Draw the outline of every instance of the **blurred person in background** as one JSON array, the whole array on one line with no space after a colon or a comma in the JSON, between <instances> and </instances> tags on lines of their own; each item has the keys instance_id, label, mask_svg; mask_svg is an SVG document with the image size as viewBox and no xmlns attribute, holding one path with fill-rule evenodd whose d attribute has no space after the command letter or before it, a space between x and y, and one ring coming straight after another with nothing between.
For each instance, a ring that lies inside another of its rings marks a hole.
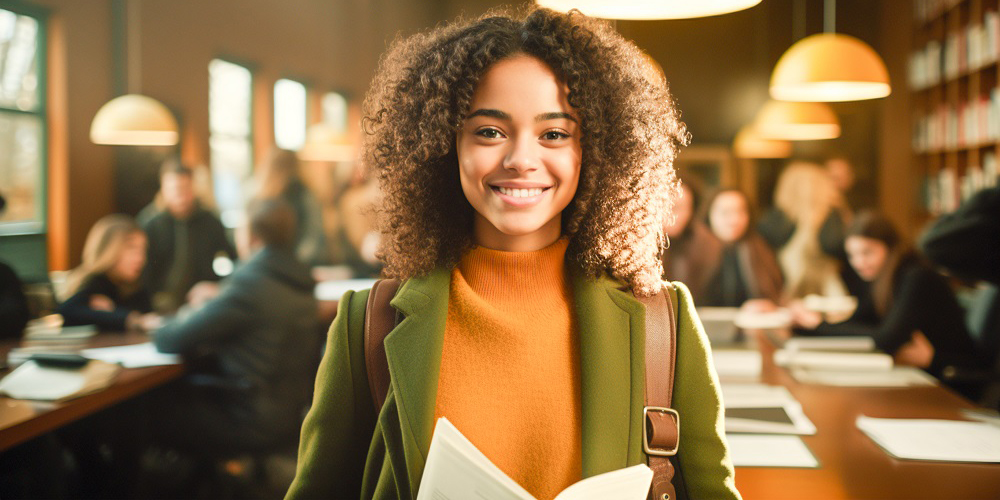
<instances>
[{"instance_id":1,"label":"blurred person in background","mask_svg":"<svg viewBox=\"0 0 1000 500\"><path fill-rule=\"evenodd\" d=\"M255 200L248 205L247 223L237 229L237 244L243 264L222 283L218 295L197 307L183 309L179 315L154 333L154 343L161 352L182 354L193 363L183 379L162 391L154 400L152 432L158 442L185 451L214 456L264 449L288 441L293 443L309 396L311 382L318 360L321 337L317 333L317 313L310 270L295 257L295 213L288 203L280 199Z\"/></svg>"},{"instance_id":2,"label":"blurred person in background","mask_svg":"<svg viewBox=\"0 0 1000 500\"><path fill-rule=\"evenodd\" d=\"M83 325L94 325L105 331L152 330L160 324L162 318L153 312L150 294L140 279L146 262L147 242L146 235L130 216L112 213L98 220L89 232L84 248L81 265L69 273L61 296L66 298L58 307L57 312L62 315L66 326Z\"/></svg>"},{"instance_id":3,"label":"blurred person in background","mask_svg":"<svg viewBox=\"0 0 1000 500\"><path fill-rule=\"evenodd\" d=\"M24 293L23 284L14 270L4 262L0 261L0 339L7 338L19 338L23 331L30 317L27 299ZM2 214L6 206L6 199L0 194L0 214Z\"/></svg>"},{"instance_id":4,"label":"blurred person in background","mask_svg":"<svg viewBox=\"0 0 1000 500\"><path fill-rule=\"evenodd\" d=\"M359 164L349 186L340 197L339 204L342 223L339 229L338 238L345 264L350 267L355 278L378 277L383 266L377 254L380 236L376 228L376 215L379 204L378 182L366 175L364 167Z\"/></svg>"},{"instance_id":5,"label":"blurred person in background","mask_svg":"<svg viewBox=\"0 0 1000 500\"><path fill-rule=\"evenodd\" d=\"M861 285L849 291L858 298L858 306L852 316L844 322L832 324L824 321L819 313L796 307L791 308L794 323L801 334L842 336L847 335L871 337L879 349L893 356L897 364L918 367L939 378L956 369L980 369L982 364L965 324L964 313L949 285L943 277L931 269L919 254L902 239L891 222L879 213L863 212L858 214L846 234L845 247L851 265L863 281ZM968 397L974 397L979 387L960 383L948 384Z\"/></svg>"},{"instance_id":6,"label":"blurred person in background","mask_svg":"<svg viewBox=\"0 0 1000 500\"><path fill-rule=\"evenodd\" d=\"M702 288L711 277L706 275L711 269L710 253L705 250L716 246L715 237L699 217L701 206L701 186L693 177L681 175L681 195L675 202L672 218L664 222L664 231L668 238L668 246L664 251L662 256L665 280L680 281L688 285L693 297L697 299L704 296L705 292Z\"/></svg>"},{"instance_id":7,"label":"blurred person in background","mask_svg":"<svg viewBox=\"0 0 1000 500\"><path fill-rule=\"evenodd\" d=\"M843 239L843 220L834 208L840 195L827 172L819 165L806 162L793 162L786 167L779 178L774 196L775 206L758 225L758 229L775 250L784 278L783 300L788 300L801 298L811 294L827 296L842 296L846 294L846 289L840 276L841 264L837 256L842 255ZM781 240L785 240L778 247L772 245ZM831 253L834 248L838 249L836 253Z\"/></svg>"},{"instance_id":8,"label":"blurred person in background","mask_svg":"<svg viewBox=\"0 0 1000 500\"><path fill-rule=\"evenodd\" d=\"M930 260L961 279L980 282L974 299L967 312L968 324L982 354L988 371L980 377L990 380L979 402L989 407L1000 409L1000 349L1000 253L996 246L1000 238L1000 188L992 187L981 191L964 203L953 213L942 215L922 237L920 243L921 248Z\"/></svg>"},{"instance_id":9,"label":"blurred person in background","mask_svg":"<svg viewBox=\"0 0 1000 500\"><path fill-rule=\"evenodd\" d=\"M158 312L172 312L182 305L189 290L197 283L204 281L217 281L221 278L212 265L217 257L235 259L235 251L226 236L225 229L217 216L202 207L196 197L193 170L175 161L169 159L162 167L160 173L160 195L165 206L142 226L149 239L147 266L143 276L144 282L153 295L153 305Z\"/></svg>"},{"instance_id":10,"label":"blurred person in background","mask_svg":"<svg viewBox=\"0 0 1000 500\"><path fill-rule=\"evenodd\" d=\"M706 273L708 280L701 288L704 292L701 302L695 295L695 302L701 306L746 307L756 310L772 310L781 299L783 280L781 271L769 246L753 228L753 216L749 200L745 193L735 188L723 188L715 193L707 202L707 224L715 237L714 244L697 250L705 253L710 265L710 271Z\"/></svg>"},{"instance_id":11,"label":"blurred person in background","mask_svg":"<svg viewBox=\"0 0 1000 500\"><path fill-rule=\"evenodd\" d=\"M252 199L282 198L289 203L295 214L297 231L295 245L295 255L304 263L311 266L326 264L329 260L321 208L316 198L304 183L300 175L298 157L291 151L275 148L268 153L266 160L258 166L254 173L252 192Z\"/></svg>"},{"instance_id":12,"label":"blurred person in background","mask_svg":"<svg viewBox=\"0 0 1000 500\"><path fill-rule=\"evenodd\" d=\"M838 211L840 216L847 225L852 221L854 210L860 206L856 199L858 194L855 188L857 181L854 165L846 155L840 154L828 156L823 166L839 194L834 208Z\"/></svg>"}]
</instances>

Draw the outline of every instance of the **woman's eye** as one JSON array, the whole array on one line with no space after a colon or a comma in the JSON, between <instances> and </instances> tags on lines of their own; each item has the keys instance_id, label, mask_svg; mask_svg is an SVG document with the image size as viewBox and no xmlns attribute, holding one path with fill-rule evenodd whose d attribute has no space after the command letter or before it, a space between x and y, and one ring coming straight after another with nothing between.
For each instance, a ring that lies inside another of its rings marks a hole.
<instances>
[{"instance_id":1,"label":"woman's eye","mask_svg":"<svg viewBox=\"0 0 1000 500\"><path fill-rule=\"evenodd\" d=\"M551 141L564 139L569 138L569 135L563 132L552 130L554 131L547 131L543 133L542 138L546 140L551 140Z\"/></svg>"},{"instance_id":2,"label":"woman's eye","mask_svg":"<svg viewBox=\"0 0 1000 500\"><path fill-rule=\"evenodd\" d=\"M477 130L475 134L487 139L495 139L502 138L503 134L499 130L492 128L484 128L484 129Z\"/></svg>"}]
</instances>

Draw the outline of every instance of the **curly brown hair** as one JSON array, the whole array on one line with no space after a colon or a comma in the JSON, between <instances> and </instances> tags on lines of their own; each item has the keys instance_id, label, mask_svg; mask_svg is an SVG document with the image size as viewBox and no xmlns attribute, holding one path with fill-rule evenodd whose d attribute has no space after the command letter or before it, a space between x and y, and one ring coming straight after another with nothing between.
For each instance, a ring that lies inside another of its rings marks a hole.
<instances>
[{"instance_id":1,"label":"curly brown hair","mask_svg":"<svg viewBox=\"0 0 1000 500\"><path fill-rule=\"evenodd\" d=\"M456 137L466 117L477 82L494 63L516 54L527 54L545 62L569 89L568 100L580 118L582 155L580 184L573 200L562 214L562 232L571 239L566 256L595 277L605 272L628 284L636 294L647 295L658 291L663 267L659 257L664 243L662 223L679 191L672 160L689 137L663 76L652 68L643 53L606 23L575 12L565 14L534 6L517 10L494 10L475 20L457 22L394 41L382 60L365 102L363 159L378 177L384 198L378 221L384 239L380 253L388 276L403 278L422 275L439 266L453 266L472 244L473 209L462 193L456 150Z\"/></svg>"}]
</instances>

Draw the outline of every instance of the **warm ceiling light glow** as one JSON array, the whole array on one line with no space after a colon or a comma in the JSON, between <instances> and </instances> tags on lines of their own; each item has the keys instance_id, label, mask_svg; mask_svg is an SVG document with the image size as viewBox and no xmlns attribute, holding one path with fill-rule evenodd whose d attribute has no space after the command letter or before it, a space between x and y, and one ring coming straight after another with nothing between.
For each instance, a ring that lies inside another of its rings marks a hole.
<instances>
[{"instance_id":1,"label":"warm ceiling light glow","mask_svg":"<svg viewBox=\"0 0 1000 500\"><path fill-rule=\"evenodd\" d=\"M758 113L753 125L763 138L789 140L816 140L837 138L840 134L840 128L839 121L830 106L822 103L814 102L797 102L769 101Z\"/></svg>"},{"instance_id":2,"label":"warm ceiling light glow","mask_svg":"<svg viewBox=\"0 0 1000 500\"><path fill-rule=\"evenodd\" d=\"M733 144L734 155L741 158L787 158L791 156L792 150L792 146L791 142L784 140L769 139L761 137L759 132L750 125L746 125L740 129L735 138Z\"/></svg>"},{"instance_id":3,"label":"warm ceiling light glow","mask_svg":"<svg viewBox=\"0 0 1000 500\"><path fill-rule=\"evenodd\" d=\"M90 132L90 138L95 144L156 146L169 146L176 145L178 141L178 125L172 113L160 102L147 96L136 94L128 94L113 99L102 106L93 119Z\"/></svg>"},{"instance_id":4,"label":"warm ceiling light glow","mask_svg":"<svg viewBox=\"0 0 1000 500\"><path fill-rule=\"evenodd\" d=\"M325 123L318 123L308 127L305 143L298 153L299 160L308 161L327 161L331 162L342 161L353 161L357 159L358 152L356 147L348 141L346 137L332 126Z\"/></svg>"},{"instance_id":5,"label":"warm ceiling light glow","mask_svg":"<svg viewBox=\"0 0 1000 500\"><path fill-rule=\"evenodd\" d=\"M807 37L792 45L780 58L772 74L770 86L770 94L772 98L785 101L812 101L827 102L850 101L880 98L889 95L891 91L887 69L879 55L869 46L859 39L841 34L823 33Z\"/></svg>"},{"instance_id":6,"label":"warm ceiling light glow","mask_svg":"<svg viewBox=\"0 0 1000 500\"><path fill-rule=\"evenodd\" d=\"M713 16L747 9L758 4L762 0L588 0L537 0L538 5L559 11L566 12L572 9L577 9L589 16L610 19L636 20L679 19Z\"/></svg>"}]
</instances>

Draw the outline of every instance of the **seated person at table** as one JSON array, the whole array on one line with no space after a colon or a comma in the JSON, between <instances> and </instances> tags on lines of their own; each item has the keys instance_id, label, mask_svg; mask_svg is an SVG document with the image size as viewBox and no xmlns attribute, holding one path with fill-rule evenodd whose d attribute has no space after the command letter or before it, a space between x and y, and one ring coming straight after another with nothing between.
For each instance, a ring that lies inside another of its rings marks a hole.
<instances>
[{"instance_id":1,"label":"seated person at table","mask_svg":"<svg viewBox=\"0 0 1000 500\"><path fill-rule=\"evenodd\" d=\"M951 367L962 369L975 369L982 366L964 321L964 313L945 279L931 269L917 253L901 239L891 222L882 215L872 212L861 212L846 233L845 247L851 265L862 279L862 286L849 291L858 298L858 307L848 320L834 324L824 322L820 314L808 310L794 302L791 307L794 323L800 328L799 333L814 335L863 335L872 337L879 349L894 356L897 364L916 366L939 378ZM957 384L952 387L967 395L974 393L976 388Z\"/></svg>"},{"instance_id":2,"label":"seated person at table","mask_svg":"<svg viewBox=\"0 0 1000 500\"><path fill-rule=\"evenodd\" d=\"M296 259L294 248L296 231L294 212L285 200L273 199L254 202L248 208L248 226L237 229L238 248L246 263L222 284L219 294L196 310L186 311L154 333L154 343L161 352L184 354L187 360L198 359L185 378L164 392L155 403L153 433L160 442L183 450L199 452L222 452L264 448L294 437L300 425L319 353L321 337L317 333L317 313L310 270Z\"/></svg>"},{"instance_id":3,"label":"seated person at table","mask_svg":"<svg viewBox=\"0 0 1000 500\"><path fill-rule=\"evenodd\" d=\"M148 330L160 325L160 317L153 313L149 294L139 279L146 261L146 236L131 217L114 213L98 220L89 233L85 244L81 265L72 271L67 278L62 297L67 297L56 310L63 316L65 326L84 325L94 325L105 331Z\"/></svg>"},{"instance_id":4,"label":"seated person at table","mask_svg":"<svg viewBox=\"0 0 1000 500\"><path fill-rule=\"evenodd\" d=\"M708 226L716 238L699 250L704 252L710 271L706 273L707 282L696 288L705 291L701 297L695 296L695 305L702 306L740 307L745 305L755 309L770 309L780 300L783 283L781 271L769 246L753 229L751 208L747 197L742 191L732 188L719 190L708 202Z\"/></svg>"},{"instance_id":5,"label":"seated person at table","mask_svg":"<svg viewBox=\"0 0 1000 500\"><path fill-rule=\"evenodd\" d=\"M704 248L715 246L715 237L702 221L695 215L699 213L701 197L698 186L695 181L682 175L681 180L682 195L675 201L672 219L665 222L664 231L669 239L669 246L663 253L664 278L668 280L685 282L694 297L701 297L705 294L701 287L705 285L710 277L704 275L711 270Z\"/></svg>"},{"instance_id":6,"label":"seated person at table","mask_svg":"<svg viewBox=\"0 0 1000 500\"><path fill-rule=\"evenodd\" d=\"M0 338L19 338L30 317L27 300L23 291L23 285L14 270L5 263L0 262ZM0 194L0 214L2 214L6 204L5 198Z\"/></svg>"},{"instance_id":7,"label":"seated person at table","mask_svg":"<svg viewBox=\"0 0 1000 500\"><path fill-rule=\"evenodd\" d=\"M184 303L184 298L193 285L202 281L217 281L221 278L213 268L213 261L218 256L235 257L235 253L226 237L225 229L217 217L200 206L196 198L192 170L174 161L168 161L161 169L160 175L161 187L160 194L165 208L142 225L149 238L148 263L143 276L144 282L153 295L154 307L161 312L174 311Z\"/></svg>"}]
</instances>

